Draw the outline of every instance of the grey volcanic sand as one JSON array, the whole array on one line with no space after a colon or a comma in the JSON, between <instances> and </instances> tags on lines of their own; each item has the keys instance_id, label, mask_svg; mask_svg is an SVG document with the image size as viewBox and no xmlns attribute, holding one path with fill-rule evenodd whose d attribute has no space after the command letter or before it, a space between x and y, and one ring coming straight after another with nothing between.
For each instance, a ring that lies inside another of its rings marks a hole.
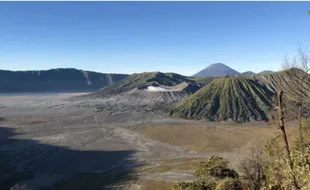
<instances>
[{"instance_id":1,"label":"grey volcanic sand","mask_svg":"<svg viewBox=\"0 0 310 190\"><path fill-rule=\"evenodd\" d=\"M89 173L98 172L111 172L115 170L121 170L128 171L137 166L152 163L152 159L203 156L179 147L147 139L141 135L125 128L132 126L154 124L169 124L188 123L189 121L176 120L160 115L152 108L154 104L148 101L130 100L122 96L117 96L107 99L77 100L79 101L68 100L69 97L77 94L36 94L38 95L0 96L0 149L2 156L0 162L7 168L12 168L9 172L0 171L3 178L9 173L24 172L29 172L34 175L32 179L21 181L22 184L28 184L31 188L36 189L51 185L56 181L66 179L79 172ZM184 180L184 173L180 180ZM162 174L164 179L167 174ZM153 175L157 179L161 177Z\"/></svg>"}]
</instances>

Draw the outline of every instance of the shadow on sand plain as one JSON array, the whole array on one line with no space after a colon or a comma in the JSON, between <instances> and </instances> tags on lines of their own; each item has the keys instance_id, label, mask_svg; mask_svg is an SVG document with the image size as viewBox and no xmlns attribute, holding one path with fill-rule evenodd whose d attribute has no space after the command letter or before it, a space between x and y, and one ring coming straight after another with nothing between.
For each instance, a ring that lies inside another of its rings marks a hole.
<instances>
[{"instance_id":1,"label":"shadow on sand plain","mask_svg":"<svg viewBox=\"0 0 310 190\"><path fill-rule=\"evenodd\" d=\"M16 138L17 133L11 128L0 126L0 189L3 190L9 189L16 184L27 185L33 189L60 190L64 189L69 190L89 190L106 189L107 185L116 184L130 180L134 180L135 176L131 175L135 167L141 166L133 158L134 150L106 151L97 151L73 150L65 147L48 144L44 144L38 141L31 139L24 139Z\"/></svg>"}]
</instances>

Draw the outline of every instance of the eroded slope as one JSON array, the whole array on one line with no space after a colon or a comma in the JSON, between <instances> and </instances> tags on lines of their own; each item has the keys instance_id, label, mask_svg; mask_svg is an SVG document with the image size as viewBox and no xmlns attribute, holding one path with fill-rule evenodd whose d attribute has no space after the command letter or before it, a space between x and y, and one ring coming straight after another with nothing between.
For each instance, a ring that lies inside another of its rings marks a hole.
<instances>
[{"instance_id":1,"label":"eroded slope","mask_svg":"<svg viewBox=\"0 0 310 190\"><path fill-rule=\"evenodd\" d=\"M206 119L214 121L223 121L232 120L242 122L254 120L268 120L268 115L272 107L274 93L266 88L267 87L259 83L254 80L241 77L235 78L219 78L214 80L210 83L185 100L177 103L171 110L171 115L177 115L185 118L196 119L206 118Z\"/></svg>"},{"instance_id":2,"label":"eroded slope","mask_svg":"<svg viewBox=\"0 0 310 190\"><path fill-rule=\"evenodd\" d=\"M89 95L89 97L105 97L123 94L130 91L135 89L136 88L143 88L149 86L175 86L181 84L182 82L195 83L195 82L181 75L173 73L148 72L144 72L146 73L140 73L131 75L124 79L115 83L96 92ZM197 88L187 89L191 91L190 93L192 93L196 91L198 87Z\"/></svg>"}]
</instances>

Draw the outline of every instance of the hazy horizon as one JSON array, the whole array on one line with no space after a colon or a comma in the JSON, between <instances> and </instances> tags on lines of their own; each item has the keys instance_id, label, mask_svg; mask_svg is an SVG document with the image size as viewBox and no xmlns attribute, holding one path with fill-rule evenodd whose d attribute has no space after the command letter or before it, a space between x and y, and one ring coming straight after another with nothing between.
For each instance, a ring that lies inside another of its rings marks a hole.
<instances>
[{"instance_id":1,"label":"hazy horizon","mask_svg":"<svg viewBox=\"0 0 310 190\"><path fill-rule=\"evenodd\" d=\"M56 69L74 69L87 71L94 72L103 73L107 73L105 72L96 71L92 70L84 69L68 67L63 67L61 68L57 68L39 69L28 69L24 70L16 69L18 70L2 69L0 67L0 70L13 71L13 72L20 71L24 72L37 71L46 71ZM151 72L155 72L170 73L168 72L163 71L159 70L151 70L151 69L147 71L138 72L124 73L120 72L108 73L106 74L126 74L130 75L136 73ZM267 70L263 70L253 73L259 73L265 71L270 71L275 72L280 71L280 69L276 70L271 70L265 69ZM202 68L199 70L197 70L197 72L202 70L206 68ZM189 75L185 75L183 73L182 75L187 76L191 76L194 74ZM239 73L249 72L250 70L242 72ZM180 73L174 72L172 71L173 73L182 74ZM227 65L228 67L230 66L228 65ZM237 71L239 72L238 69ZM233 67L232 69L234 69Z\"/></svg>"}]
</instances>

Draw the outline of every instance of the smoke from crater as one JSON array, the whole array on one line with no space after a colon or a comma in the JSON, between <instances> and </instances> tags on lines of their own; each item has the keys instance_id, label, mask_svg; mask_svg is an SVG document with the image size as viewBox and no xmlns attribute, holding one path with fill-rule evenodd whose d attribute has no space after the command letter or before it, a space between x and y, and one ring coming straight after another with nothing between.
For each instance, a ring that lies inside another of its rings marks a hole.
<instances>
[{"instance_id":1,"label":"smoke from crater","mask_svg":"<svg viewBox=\"0 0 310 190\"><path fill-rule=\"evenodd\" d=\"M147 89L147 91L154 91L152 92L157 91L170 91L164 88L151 86L148 86Z\"/></svg>"}]
</instances>

